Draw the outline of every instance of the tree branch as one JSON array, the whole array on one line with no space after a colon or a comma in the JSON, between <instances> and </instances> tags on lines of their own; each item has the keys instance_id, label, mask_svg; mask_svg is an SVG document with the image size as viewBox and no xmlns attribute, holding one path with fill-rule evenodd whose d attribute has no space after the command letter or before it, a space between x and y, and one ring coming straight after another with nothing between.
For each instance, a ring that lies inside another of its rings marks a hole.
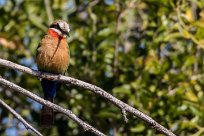
<instances>
[{"instance_id":1,"label":"tree branch","mask_svg":"<svg viewBox=\"0 0 204 136\"><path fill-rule=\"evenodd\" d=\"M19 92L23 94L40 103L49 107L66 115L67 116L79 125L83 127L82 128L86 131L89 131L95 134L96 135L100 136L104 136L106 135L102 133L93 127L88 124L84 122L74 114L70 110L62 108L62 107L50 102L45 100L21 87L4 79L1 76L0 79L0 84L2 84L7 87L13 89L15 91Z\"/></svg>"},{"instance_id":2,"label":"tree branch","mask_svg":"<svg viewBox=\"0 0 204 136\"><path fill-rule=\"evenodd\" d=\"M67 77L65 76L52 74L44 72L36 71L38 70L33 70L24 66L19 65L9 61L2 59L0 59L0 65L5 67L17 70L28 74L42 78L45 78L49 80L56 80L62 82L67 83L85 88L99 95L112 103L123 111L123 113L128 112L136 116L144 121L151 126L151 127L159 132L164 134L168 136L176 136L172 132L161 125L154 120L150 117L138 110L125 103L118 99L113 96L102 89L96 86L85 82L71 77Z\"/></svg>"},{"instance_id":3,"label":"tree branch","mask_svg":"<svg viewBox=\"0 0 204 136\"><path fill-rule=\"evenodd\" d=\"M2 100L0 98L0 104L4 107L10 112L21 122L22 122L26 129L29 130L29 129L39 136L43 136L43 135L29 124L13 109Z\"/></svg>"}]
</instances>

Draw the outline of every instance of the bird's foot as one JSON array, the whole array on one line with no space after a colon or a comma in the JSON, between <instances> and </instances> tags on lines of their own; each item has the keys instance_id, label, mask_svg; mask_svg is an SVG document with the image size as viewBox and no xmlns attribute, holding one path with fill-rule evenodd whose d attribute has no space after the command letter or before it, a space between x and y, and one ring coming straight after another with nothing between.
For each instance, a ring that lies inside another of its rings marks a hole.
<instances>
[{"instance_id":1,"label":"bird's foot","mask_svg":"<svg viewBox=\"0 0 204 136\"><path fill-rule=\"evenodd\" d=\"M59 74L57 78L58 79L62 78L60 77L64 75L60 74Z\"/></svg>"},{"instance_id":2,"label":"bird's foot","mask_svg":"<svg viewBox=\"0 0 204 136\"><path fill-rule=\"evenodd\" d=\"M38 80L40 80L41 82L42 78L40 76L43 74L41 73L43 72L39 71L40 72L38 78L37 76Z\"/></svg>"}]
</instances>

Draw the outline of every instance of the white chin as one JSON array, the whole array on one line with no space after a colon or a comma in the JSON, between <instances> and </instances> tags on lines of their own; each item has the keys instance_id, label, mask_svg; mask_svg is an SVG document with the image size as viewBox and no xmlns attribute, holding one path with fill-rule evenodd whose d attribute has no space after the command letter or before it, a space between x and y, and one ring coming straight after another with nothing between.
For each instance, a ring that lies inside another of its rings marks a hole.
<instances>
[{"instance_id":1,"label":"white chin","mask_svg":"<svg viewBox=\"0 0 204 136\"><path fill-rule=\"evenodd\" d=\"M53 30L57 33L59 34L57 35L63 36L63 34L61 33L62 32L54 28L49 28Z\"/></svg>"}]
</instances>

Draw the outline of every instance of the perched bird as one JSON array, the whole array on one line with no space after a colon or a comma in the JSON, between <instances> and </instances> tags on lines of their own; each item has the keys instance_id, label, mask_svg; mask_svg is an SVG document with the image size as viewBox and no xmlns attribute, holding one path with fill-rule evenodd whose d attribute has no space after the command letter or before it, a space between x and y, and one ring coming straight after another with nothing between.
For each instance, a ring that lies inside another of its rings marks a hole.
<instances>
[{"instance_id":1,"label":"perched bird","mask_svg":"<svg viewBox=\"0 0 204 136\"><path fill-rule=\"evenodd\" d=\"M69 48L67 43L66 38L69 34L70 29L68 23L62 20L57 20L50 25L47 33L43 38L37 48L36 61L38 68L38 70L51 73L58 74L64 74L66 71L68 67L69 63ZM50 101L50 102L54 102L54 98L56 94L56 92L60 87L60 83L56 81L52 81L44 79L41 80L41 84L44 94L44 99ZM54 111L50 108L46 106L42 106L41 117L41 126L44 127L52 127L54 122Z\"/></svg>"}]
</instances>

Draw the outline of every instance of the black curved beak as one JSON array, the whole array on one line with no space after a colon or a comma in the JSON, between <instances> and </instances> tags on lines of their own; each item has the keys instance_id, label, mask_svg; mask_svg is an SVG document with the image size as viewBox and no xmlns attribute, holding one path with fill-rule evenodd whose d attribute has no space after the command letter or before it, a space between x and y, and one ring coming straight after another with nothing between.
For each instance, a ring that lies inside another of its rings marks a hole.
<instances>
[{"instance_id":1,"label":"black curved beak","mask_svg":"<svg viewBox=\"0 0 204 136\"><path fill-rule=\"evenodd\" d=\"M69 37L70 37L69 32L61 30L61 31L63 34L68 36Z\"/></svg>"}]
</instances>

